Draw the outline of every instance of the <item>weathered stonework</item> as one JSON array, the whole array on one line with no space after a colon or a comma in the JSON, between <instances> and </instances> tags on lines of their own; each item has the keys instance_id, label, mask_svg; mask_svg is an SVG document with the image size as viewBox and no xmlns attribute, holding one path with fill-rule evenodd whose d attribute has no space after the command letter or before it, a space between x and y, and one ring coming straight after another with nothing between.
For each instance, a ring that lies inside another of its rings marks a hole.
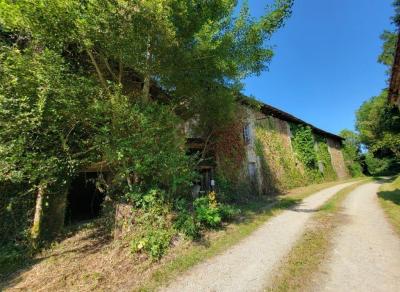
<instances>
[{"instance_id":1,"label":"weathered stonework","mask_svg":"<svg viewBox=\"0 0 400 292\"><path fill-rule=\"evenodd\" d=\"M339 142L334 140L330 138L327 138L327 142L329 151L331 156L331 159L333 167L337 174L338 178L345 178L349 176L347 168L344 161L343 155L341 150L341 146Z\"/></svg>"}]
</instances>

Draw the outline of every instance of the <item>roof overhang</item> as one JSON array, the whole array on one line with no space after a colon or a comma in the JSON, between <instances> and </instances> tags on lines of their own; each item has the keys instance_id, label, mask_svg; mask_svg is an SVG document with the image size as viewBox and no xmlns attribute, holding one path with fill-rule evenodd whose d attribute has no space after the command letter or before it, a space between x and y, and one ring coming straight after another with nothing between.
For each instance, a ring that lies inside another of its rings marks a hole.
<instances>
[{"instance_id":1,"label":"roof overhang","mask_svg":"<svg viewBox=\"0 0 400 292\"><path fill-rule=\"evenodd\" d=\"M278 118L282 120L296 124L301 124L307 126L308 126L312 129L315 134L318 134L322 136L331 138L337 140L343 141L345 139L344 138L335 134L325 131L290 114L272 106L258 101L256 101L261 112L266 115ZM241 103L245 105L252 106L253 101L248 101L248 98L243 98L245 99L241 99Z\"/></svg>"}]
</instances>

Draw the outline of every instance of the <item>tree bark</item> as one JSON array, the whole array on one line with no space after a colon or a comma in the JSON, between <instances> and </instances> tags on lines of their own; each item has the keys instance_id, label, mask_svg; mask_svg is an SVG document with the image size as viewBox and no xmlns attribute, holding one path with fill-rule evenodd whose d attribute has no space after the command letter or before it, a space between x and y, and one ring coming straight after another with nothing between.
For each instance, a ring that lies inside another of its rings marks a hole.
<instances>
[{"instance_id":1,"label":"tree bark","mask_svg":"<svg viewBox=\"0 0 400 292\"><path fill-rule=\"evenodd\" d=\"M149 101L150 97L150 83L151 79L150 74L150 63L151 55L150 46L151 48L150 42L150 38L149 36L148 41L146 55L146 71L144 75L143 84L142 97L142 101L143 103L147 103Z\"/></svg>"},{"instance_id":2,"label":"tree bark","mask_svg":"<svg viewBox=\"0 0 400 292\"><path fill-rule=\"evenodd\" d=\"M107 83L96 61L92 52L88 49L86 51L92 63L95 68L97 74L99 78L101 84L108 93L110 93L110 91L107 85Z\"/></svg>"},{"instance_id":3,"label":"tree bark","mask_svg":"<svg viewBox=\"0 0 400 292\"><path fill-rule=\"evenodd\" d=\"M36 201L34 217L33 225L31 231L31 236L34 241L38 240L41 234L43 214L43 202L45 194L45 187L41 184L38 188Z\"/></svg>"}]
</instances>

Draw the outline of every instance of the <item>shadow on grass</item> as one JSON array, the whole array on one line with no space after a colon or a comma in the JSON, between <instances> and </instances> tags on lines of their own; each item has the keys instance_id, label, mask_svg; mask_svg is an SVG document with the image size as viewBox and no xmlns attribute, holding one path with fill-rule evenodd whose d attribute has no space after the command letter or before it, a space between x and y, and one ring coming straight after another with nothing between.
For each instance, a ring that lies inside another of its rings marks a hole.
<instances>
[{"instance_id":1,"label":"shadow on grass","mask_svg":"<svg viewBox=\"0 0 400 292\"><path fill-rule=\"evenodd\" d=\"M400 206L400 188L399 188L392 191L380 191L378 194L379 197L387 201L390 201L395 204Z\"/></svg>"},{"instance_id":2,"label":"shadow on grass","mask_svg":"<svg viewBox=\"0 0 400 292\"><path fill-rule=\"evenodd\" d=\"M400 179L399 178L395 176L393 177L381 177L375 178L381 183L389 184L389 188L379 191L378 194L379 197L386 201L389 201L395 204L400 206L400 182L396 182Z\"/></svg>"},{"instance_id":3,"label":"shadow on grass","mask_svg":"<svg viewBox=\"0 0 400 292\"><path fill-rule=\"evenodd\" d=\"M260 198L252 202L236 206L241 209L241 215L233 222L237 223L241 223L250 222L254 220L254 218L261 214L265 214L267 215L277 211L282 210L294 209L299 206L301 199L290 198L280 197L274 197L272 198L269 197L265 198Z\"/></svg>"},{"instance_id":4,"label":"shadow on grass","mask_svg":"<svg viewBox=\"0 0 400 292\"><path fill-rule=\"evenodd\" d=\"M56 258L68 254L74 253L78 257L94 253L110 242L112 239L109 226L104 223L104 218L103 218L82 222L66 227L64 231L52 242L48 242L43 244L40 250L34 250L26 247L18 248L16 246L10 245L0 248L0 291L17 283L20 277L24 272L28 271L35 265L48 258ZM78 246L74 245L59 252L50 252L46 255L40 255L40 251L47 249L51 249L52 245L59 243L66 239L74 236L82 231L85 231L84 235L78 239L79 241L85 243Z\"/></svg>"}]
</instances>

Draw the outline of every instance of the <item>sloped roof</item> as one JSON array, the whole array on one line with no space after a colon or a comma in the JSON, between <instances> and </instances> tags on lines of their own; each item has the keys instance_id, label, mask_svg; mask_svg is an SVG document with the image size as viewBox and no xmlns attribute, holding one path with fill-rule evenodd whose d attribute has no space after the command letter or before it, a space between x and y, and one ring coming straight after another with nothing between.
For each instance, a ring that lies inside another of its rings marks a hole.
<instances>
[{"instance_id":1,"label":"sloped roof","mask_svg":"<svg viewBox=\"0 0 400 292\"><path fill-rule=\"evenodd\" d=\"M252 105L254 101L260 109L261 112L266 115L275 117L288 122L305 125L310 127L313 131L315 133L323 136L342 141L344 138L332 133L328 132L317 127L288 113L284 111L267 104L254 100L250 101L248 97L241 96L241 102L246 105Z\"/></svg>"}]
</instances>

